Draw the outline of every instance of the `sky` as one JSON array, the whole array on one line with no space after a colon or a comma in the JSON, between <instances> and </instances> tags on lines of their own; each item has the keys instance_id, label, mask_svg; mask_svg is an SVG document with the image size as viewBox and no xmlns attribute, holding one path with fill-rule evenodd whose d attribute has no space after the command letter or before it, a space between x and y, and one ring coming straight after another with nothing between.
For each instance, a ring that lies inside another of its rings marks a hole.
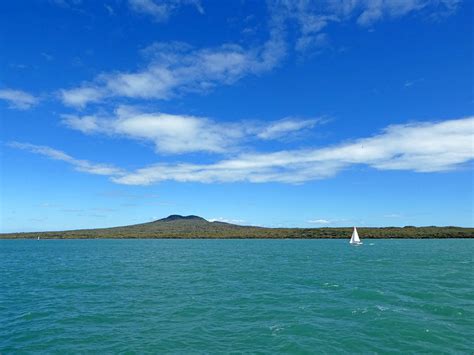
<instances>
[{"instance_id":1,"label":"sky","mask_svg":"<svg viewBox=\"0 0 474 355\"><path fill-rule=\"evenodd\" d=\"M473 175L474 137L473 2L465 0L217 1L195 0L21 0L0 2L0 232L56 230L115 226L146 222L175 214L195 214L211 220L275 227L397 226L451 225L473 227Z\"/></svg>"}]
</instances>

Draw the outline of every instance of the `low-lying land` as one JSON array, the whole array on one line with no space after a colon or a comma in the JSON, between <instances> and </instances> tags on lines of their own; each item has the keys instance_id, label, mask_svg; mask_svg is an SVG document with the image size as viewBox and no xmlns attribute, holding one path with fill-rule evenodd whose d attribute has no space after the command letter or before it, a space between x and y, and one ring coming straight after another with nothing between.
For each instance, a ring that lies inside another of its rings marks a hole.
<instances>
[{"instance_id":1,"label":"low-lying land","mask_svg":"<svg viewBox=\"0 0 474 355\"><path fill-rule=\"evenodd\" d=\"M72 239L79 238L83 239L106 238L231 238L254 238L283 239L287 238L296 239L341 238L350 238L353 228L268 228L252 226L244 226L220 222L210 222L198 216L186 216L172 215L166 218L147 223L119 227L62 231L0 234L0 239L35 239L39 237L43 239ZM409 239L426 238L474 238L474 228L448 227L419 227L408 226L404 227L364 228L357 228L362 239L379 238L405 238Z\"/></svg>"}]
</instances>

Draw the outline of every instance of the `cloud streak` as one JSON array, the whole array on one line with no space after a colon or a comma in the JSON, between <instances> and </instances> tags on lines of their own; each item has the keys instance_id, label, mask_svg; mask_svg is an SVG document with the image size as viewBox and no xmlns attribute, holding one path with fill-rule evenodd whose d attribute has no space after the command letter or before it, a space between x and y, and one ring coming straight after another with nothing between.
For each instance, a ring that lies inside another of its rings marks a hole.
<instances>
[{"instance_id":1,"label":"cloud streak","mask_svg":"<svg viewBox=\"0 0 474 355\"><path fill-rule=\"evenodd\" d=\"M309 220L306 222L313 224L329 224L332 222L326 219L317 219L315 220Z\"/></svg>"},{"instance_id":2,"label":"cloud streak","mask_svg":"<svg viewBox=\"0 0 474 355\"><path fill-rule=\"evenodd\" d=\"M8 146L44 156L51 159L65 162L73 166L78 171L96 175L113 176L119 176L125 173L123 170L107 164L103 164L93 163L87 160L82 160L74 158L64 152L45 146L36 145L27 143L11 142Z\"/></svg>"},{"instance_id":3,"label":"cloud streak","mask_svg":"<svg viewBox=\"0 0 474 355\"><path fill-rule=\"evenodd\" d=\"M381 134L338 145L309 150L297 150L255 154L245 154L229 159L206 165L192 164L159 164L146 167L112 180L118 183L132 185L147 185L168 180L184 182L231 182L244 181L256 183L270 182L297 183L331 177L343 170L356 165L365 165L378 170L405 170L417 172L436 172L452 170L474 159L473 141L474 133L474 118L470 118L433 123L424 123L388 126Z\"/></svg>"},{"instance_id":4,"label":"cloud streak","mask_svg":"<svg viewBox=\"0 0 474 355\"><path fill-rule=\"evenodd\" d=\"M298 53L325 46L330 42L327 34L323 32L328 25L354 20L361 26L369 26L376 22L386 18L396 18L418 11L424 11L428 13L452 13L457 9L459 0L438 0L434 1L420 0L387 1L367 0L333 1L314 2L302 0L299 1L269 1L268 38L258 45L244 46L234 43L227 43L220 46L205 48L195 48L186 43L176 42L165 43L159 42L154 43L142 51L146 59L143 68L128 71L106 72L77 87L59 90L59 97L65 105L82 108L91 103L95 103L114 98L124 98L154 100L168 100L183 94L207 92L219 85L230 85L247 76L263 74L276 68L286 56L290 45L287 38L296 37L293 47ZM182 5L193 5L202 13L200 2L195 0L176 0L168 1L146 0L129 0L130 8L134 11L150 15L158 21L165 21L172 12ZM296 36L291 35L291 29L296 27Z\"/></svg>"},{"instance_id":5,"label":"cloud streak","mask_svg":"<svg viewBox=\"0 0 474 355\"><path fill-rule=\"evenodd\" d=\"M185 5L193 5L197 9L199 13L203 14L204 12L200 0L169 0L165 1L161 0L128 0L129 5L132 10L138 13L145 14L151 16L154 20L158 22L162 22L166 21L173 12L179 7Z\"/></svg>"},{"instance_id":6,"label":"cloud streak","mask_svg":"<svg viewBox=\"0 0 474 355\"><path fill-rule=\"evenodd\" d=\"M115 183L129 185L148 185L165 181L213 183L236 182L266 183L264 182L301 183L307 181L328 178L352 166L363 165L380 170L403 170L428 173L453 170L474 159L474 116L460 119L427 123L417 123L389 126L377 135L331 146L314 149L280 151L269 153L241 154L233 158L221 160L211 164L178 163L174 164L157 164L138 169L132 172L125 172L117 168L75 159L62 152L46 147L15 143L14 147L25 149L54 159L68 162L78 170L103 175L109 175Z\"/></svg>"},{"instance_id":7,"label":"cloud streak","mask_svg":"<svg viewBox=\"0 0 474 355\"><path fill-rule=\"evenodd\" d=\"M98 102L106 98L116 97L142 99L157 99L166 100L183 93L209 91L217 85L229 85L248 75L257 75L273 69L284 55L285 49L283 40L275 33L263 47L247 48L234 44L227 44L214 48L196 49L184 43L155 43L147 48L143 52L150 62L144 69L128 72L104 73L95 78L92 82L86 83L79 87L65 90L60 90L59 95L64 104L80 108L92 102Z\"/></svg>"},{"instance_id":8,"label":"cloud streak","mask_svg":"<svg viewBox=\"0 0 474 355\"><path fill-rule=\"evenodd\" d=\"M257 135L259 138L267 140L280 138L289 134L307 129L313 128L321 120L317 119L308 119L304 120L297 118L286 118L276 122L271 123L266 127L259 133Z\"/></svg>"},{"instance_id":9,"label":"cloud streak","mask_svg":"<svg viewBox=\"0 0 474 355\"><path fill-rule=\"evenodd\" d=\"M242 141L256 138L266 140L277 139L313 128L321 120L313 119L286 118L282 120L268 123L264 122L234 122L220 123L205 117L201 117L186 115L177 115L157 112L143 113L131 107L122 106L117 109L112 117L102 117L94 115L79 116L75 115L63 115L63 123L70 128L89 134L98 133L121 136L139 140L152 141L157 152L175 154L194 152L226 153L230 151L235 151Z\"/></svg>"},{"instance_id":10,"label":"cloud streak","mask_svg":"<svg viewBox=\"0 0 474 355\"><path fill-rule=\"evenodd\" d=\"M323 32L329 25L352 21L363 27L369 27L380 21L394 19L418 12L434 16L444 16L449 15L456 11L461 1L457 0L354 0L329 1L284 0L282 1L271 1L270 6L273 16L284 18L284 22L296 25L297 31L297 38L294 46L297 51L302 52L324 46L328 43L327 35Z\"/></svg>"},{"instance_id":11,"label":"cloud streak","mask_svg":"<svg viewBox=\"0 0 474 355\"><path fill-rule=\"evenodd\" d=\"M23 110L27 110L33 107L39 102L38 98L24 91L11 89L2 89L0 92L0 100L4 100L8 102L10 108L14 109Z\"/></svg>"},{"instance_id":12,"label":"cloud streak","mask_svg":"<svg viewBox=\"0 0 474 355\"><path fill-rule=\"evenodd\" d=\"M203 152L223 153L232 147L244 134L244 128L233 124L219 124L206 118L184 115L175 115L163 113L142 113L126 107L122 107L116 110L114 118L104 118L93 116L85 116L81 117L69 115L63 116L63 123L69 127L85 133L100 133L127 137L133 139L153 142L157 152L176 154L205 151Z\"/></svg>"}]
</instances>

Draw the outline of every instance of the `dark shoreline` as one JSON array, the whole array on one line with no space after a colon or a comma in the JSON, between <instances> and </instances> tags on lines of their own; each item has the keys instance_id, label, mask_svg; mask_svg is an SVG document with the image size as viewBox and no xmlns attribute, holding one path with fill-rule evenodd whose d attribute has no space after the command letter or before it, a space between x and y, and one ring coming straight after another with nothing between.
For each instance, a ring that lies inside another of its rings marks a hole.
<instances>
[{"instance_id":1,"label":"dark shoreline","mask_svg":"<svg viewBox=\"0 0 474 355\"><path fill-rule=\"evenodd\" d=\"M121 238L113 237L100 237L96 238L86 237L72 237L68 238L52 237L41 237L40 240L58 241L63 240L77 241L82 240L307 240L349 240L350 237L343 238L341 237L335 237L297 238L278 238L246 237L138 237L125 237ZM460 237L378 237L364 238L364 241L373 240L442 240L465 239L474 239L474 236L462 236ZM0 236L0 240L20 240L24 241L29 240L37 240L37 238L9 237L4 237Z\"/></svg>"},{"instance_id":2,"label":"dark shoreline","mask_svg":"<svg viewBox=\"0 0 474 355\"><path fill-rule=\"evenodd\" d=\"M298 228L270 228L254 226L246 226L220 222L210 222L201 217L193 215L189 216L171 215L165 218L151 222L133 225L107 228L69 230L61 231L14 233L6 233L0 234L0 239L64 239L349 239L352 233L352 227ZM443 227L431 226L424 227L407 226L403 227L358 227L359 233L362 239L431 239L474 238L474 228L465 228L450 226Z\"/></svg>"},{"instance_id":3,"label":"dark shoreline","mask_svg":"<svg viewBox=\"0 0 474 355\"><path fill-rule=\"evenodd\" d=\"M121 236L108 235L106 236L95 235L97 236L73 234L75 235L57 235L57 232L48 232L44 233L24 233L28 235L22 233L6 234L0 234L0 240L37 240L38 236L42 240L73 240L100 239L121 240L144 239L148 240L157 239L165 239L188 240L194 239L217 240L236 240L240 239L255 240L264 240L268 239L281 240L302 240L333 239L350 239L350 234L345 235L303 236L294 235L290 236L279 235L267 236L258 235L252 236L225 235L221 236L216 235L212 236L201 235L191 236L189 235L175 236L156 235L158 236L149 235L131 236L133 235ZM474 232L470 230L464 233L429 235L414 235L410 236L390 235L385 236L361 235L362 240L378 240L413 239L474 239ZM50 233L54 235L47 235Z\"/></svg>"}]
</instances>

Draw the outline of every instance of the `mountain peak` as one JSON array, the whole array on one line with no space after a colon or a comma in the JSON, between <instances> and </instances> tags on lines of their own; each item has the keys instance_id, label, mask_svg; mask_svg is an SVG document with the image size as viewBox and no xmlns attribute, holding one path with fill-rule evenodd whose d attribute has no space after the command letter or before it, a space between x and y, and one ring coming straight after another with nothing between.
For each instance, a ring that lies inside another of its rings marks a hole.
<instances>
[{"instance_id":1,"label":"mountain peak","mask_svg":"<svg viewBox=\"0 0 474 355\"><path fill-rule=\"evenodd\" d=\"M159 220L157 221L164 222L174 221L183 220L188 220L203 221L207 221L203 218L195 215L181 216L183 215L172 214L174 215L170 215L167 217Z\"/></svg>"}]
</instances>

